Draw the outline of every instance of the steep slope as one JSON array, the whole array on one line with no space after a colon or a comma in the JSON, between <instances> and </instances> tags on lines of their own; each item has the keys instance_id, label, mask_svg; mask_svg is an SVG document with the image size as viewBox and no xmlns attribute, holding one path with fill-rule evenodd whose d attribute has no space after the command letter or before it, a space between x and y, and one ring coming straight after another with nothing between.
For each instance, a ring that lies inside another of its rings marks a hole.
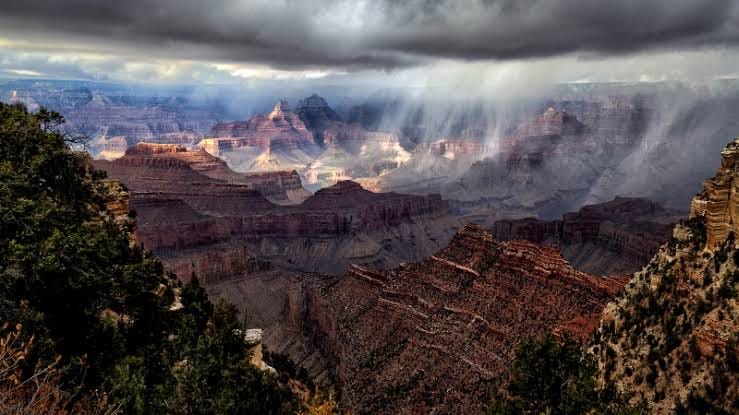
<instances>
[{"instance_id":1,"label":"steep slope","mask_svg":"<svg viewBox=\"0 0 739 415\"><path fill-rule=\"evenodd\" d=\"M226 161L230 166L239 171L260 171L300 169L312 160L322 149L317 144L312 133L296 113L291 111L286 101L282 100L277 103L272 111L266 115L257 115L246 121L215 124L208 137L200 141L198 145L209 153Z\"/></svg>"},{"instance_id":2,"label":"steep slope","mask_svg":"<svg viewBox=\"0 0 739 415\"><path fill-rule=\"evenodd\" d=\"M585 338L596 325L602 308L622 285L620 281L595 277L576 271L552 249L525 242L497 242L481 227L469 224L453 238L446 248L418 263L404 264L393 270L381 272L354 265L343 277L304 276L294 280L286 306L288 313L285 324L271 335L272 346L288 353L297 361L336 380L344 404L357 413L443 413L458 414L481 410L491 393L504 382L517 343L527 336L535 336L549 330Z\"/></svg>"},{"instance_id":3,"label":"steep slope","mask_svg":"<svg viewBox=\"0 0 739 415\"><path fill-rule=\"evenodd\" d=\"M366 187L376 191L406 191L414 193L432 193L439 192L442 184L456 179L468 170L473 163L483 158L487 149L479 140L454 138L447 138L428 143L420 143L411 151L407 161L382 176L363 179L361 183Z\"/></svg>"},{"instance_id":4,"label":"steep slope","mask_svg":"<svg viewBox=\"0 0 739 415\"><path fill-rule=\"evenodd\" d=\"M139 181L134 187L140 190L158 191L157 183L170 187L176 187L183 184L174 183L167 177L146 176L147 171L159 163L166 169L172 169L181 162L180 168L193 171L188 173L178 172L185 175L181 179L189 179L189 183L210 183L219 182L236 187L242 185L255 190L273 203L283 204L300 203L311 194L304 188L296 171L275 171L255 173L239 173L230 169L224 161L202 150L193 151L179 145L142 143L128 149L123 157L108 163L101 161L97 163L99 168L112 171L121 176L124 182ZM146 163L138 169L130 169L126 167Z\"/></svg>"},{"instance_id":5,"label":"steep slope","mask_svg":"<svg viewBox=\"0 0 739 415\"><path fill-rule=\"evenodd\" d=\"M341 182L330 188L323 189L296 205L278 205L271 203L256 189L274 182L253 174L244 175L231 171L218 159L206 153L187 151L177 146L140 144L128 151L127 155L112 162L95 161L94 165L125 185L131 190L131 208L137 212L137 237L142 244L159 255L168 266L179 271L180 278L188 279L192 271L200 271L201 279L209 283L266 269L265 260L284 270L342 273L352 263L370 264L382 268L395 266L404 261L419 260L443 247L458 229L458 223L450 214L448 206L438 195L416 196L393 193L381 194L369 192L352 182ZM276 173L262 173L272 178Z\"/></svg>"},{"instance_id":6,"label":"steep slope","mask_svg":"<svg viewBox=\"0 0 739 415\"><path fill-rule=\"evenodd\" d=\"M684 217L677 212L665 209L658 204L644 199L617 197L612 201L583 207L577 212L566 213L562 220L546 221L531 218L496 221L491 228L495 238L502 241L521 239L541 244L555 245L566 259L577 269L599 275L631 274L641 269L672 234L672 226Z\"/></svg>"},{"instance_id":7,"label":"steep slope","mask_svg":"<svg viewBox=\"0 0 739 415\"><path fill-rule=\"evenodd\" d=\"M693 199L690 219L675 228L672 238L651 261L626 287L622 295L606 307L601 325L594 338L591 350L598 359L602 380L631 396L634 402L646 401L656 414L685 413L736 413L739 409L739 312L739 253L736 242L738 201L735 190L739 181L739 139L727 145L722 153L721 165L715 177L705 182L704 191Z\"/></svg>"},{"instance_id":8,"label":"steep slope","mask_svg":"<svg viewBox=\"0 0 739 415\"><path fill-rule=\"evenodd\" d=\"M398 167L409 159L409 153L401 146L399 137L392 133L369 131L357 124L349 124L342 122L339 116L320 96L314 94L300 101L294 109L290 109L286 101L278 102L271 114L254 116L250 120L216 124L206 139L200 141L198 145L209 153L221 158L239 172L259 172L277 170L296 170L311 188L330 186L341 180L379 176Z\"/></svg>"},{"instance_id":9,"label":"steep slope","mask_svg":"<svg viewBox=\"0 0 739 415\"><path fill-rule=\"evenodd\" d=\"M282 268L297 271L317 271L336 274L344 272L351 263L362 264L383 268L393 267L402 262L419 260L444 247L460 225L450 214L448 206L439 195L416 196L393 193L375 193L362 189L359 184L349 181L341 181L333 186L322 189L299 205L282 207L267 214L244 217L241 221L241 233L248 237L253 251L262 258Z\"/></svg>"},{"instance_id":10,"label":"steep slope","mask_svg":"<svg viewBox=\"0 0 739 415\"><path fill-rule=\"evenodd\" d=\"M341 121L340 117L333 109L329 107L325 99L314 93L309 97L299 101L295 109L295 111L311 131L313 131L319 144L323 145L325 140L324 131L335 123Z\"/></svg>"},{"instance_id":11,"label":"steep slope","mask_svg":"<svg viewBox=\"0 0 739 415\"><path fill-rule=\"evenodd\" d=\"M158 259L132 245L131 222L126 206L128 196L119 185L105 180L90 168L88 154L70 150L67 136L47 126L62 123L61 115L51 112L28 113L23 107L0 104L0 280L0 348L2 355L0 366L0 412L5 414L176 413L238 413L283 414L294 408L292 395L272 377L249 364L250 353L234 307L228 304L212 305L198 285L181 286L164 273Z\"/></svg>"},{"instance_id":12,"label":"steep slope","mask_svg":"<svg viewBox=\"0 0 739 415\"><path fill-rule=\"evenodd\" d=\"M469 170L456 180L442 187L442 194L447 198L460 201L457 207L459 213L467 214L482 208L487 215L497 210L513 214L532 214L546 216L578 207L577 201L587 195L590 187L612 156L613 147L597 137L587 134L583 124L567 113L549 108L546 112L523 124L509 135L499 141L497 151L493 156L474 163Z\"/></svg>"}]
</instances>

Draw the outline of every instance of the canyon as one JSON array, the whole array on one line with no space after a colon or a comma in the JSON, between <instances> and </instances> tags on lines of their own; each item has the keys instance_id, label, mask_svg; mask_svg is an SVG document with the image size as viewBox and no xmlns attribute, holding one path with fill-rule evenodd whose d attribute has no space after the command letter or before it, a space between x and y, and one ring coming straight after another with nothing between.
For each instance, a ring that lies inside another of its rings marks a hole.
<instances>
[{"instance_id":1,"label":"canyon","mask_svg":"<svg viewBox=\"0 0 739 415\"><path fill-rule=\"evenodd\" d=\"M611 94L585 88L531 103L491 132L491 119L471 110L463 119L424 124L423 117L402 118L399 107L386 107L384 116L361 104L335 110L316 93L293 103L280 99L271 111L202 112L189 104L158 98L144 101L84 87L57 102L70 110L70 130L91 135L92 163L127 200L109 208L121 226L135 226L135 242L154 253L183 283L197 276L211 297L235 303L249 327L262 327L265 350L285 354L322 386L335 386L341 406L357 413L464 413L481 410L508 380L517 344L547 332L588 342L589 351L597 360L599 381L654 403L658 413L670 413L689 401L721 392L727 401L735 398L735 384L723 379L737 341L731 334L736 328L736 233L739 229L737 189L739 140L724 147L719 170L690 204L690 219L672 227L688 215L683 202L710 163L701 157L736 120L727 114L712 115L725 98L677 110L669 118L652 93ZM48 103L48 97L17 89L12 99L31 108ZM689 139L708 120L721 125L705 136ZM394 125L382 117L402 120Z\"/></svg>"},{"instance_id":2,"label":"canyon","mask_svg":"<svg viewBox=\"0 0 739 415\"><path fill-rule=\"evenodd\" d=\"M256 115L248 120L216 124L206 138L199 142L198 146L223 159L234 169L240 171L268 171L288 168L297 170L307 186L313 189L332 185L341 180L380 176L400 166L411 157L402 146L399 138L396 134L366 130L358 124L349 124L342 122L339 116L320 96L315 94L299 101L295 109L291 109L286 100L280 100L269 115Z\"/></svg>"},{"instance_id":3,"label":"canyon","mask_svg":"<svg viewBox=\"0 0 739 415\"><path fill-rule=\"evenodd\" d=\"M631 274L640 270L671 236L673 226L685 217L681 213L667 209L656 203L644 199L617 197L611 201L599 204L585 206L576 212L565 213L561 220L547 221L530 218L495 221L490 231L497 240L526 240L540 244L555 246L568 261L579 270L598 275L608 275Z\"/></svg>"},{"instance_id":4,"label":"canyon","mask_svg":"<svg viewBox=\"0 0 739 415\"><path fill-rule=\"evenodd\" d=\"M308 196L294 172L266 172L255 174L243 174L232 171L221 161L202 150L191 151L177 145L139 144L127 150L126 156L111 161L93 160L94 167L107 172L109 178L122 182L130 191L130 206L137 218L137 240L160 257L168 269L179 271L180 278L187 280L192 272L199 271L198 275L206 284L268 269L272 266L289 271L316 271L341 274L351 263L368 264L382 268L396 265L404 261L420 259L443 247L459 226L439 195L415 196L393 193L379 194L373 193L350 181L343 181ZM286 203L273 204L265 195Z\"/></svg>"},{"instance_id":5,"label":"canyon","mask_svg":"<svg viewBox=\"0 0 739 415\"><path fill-rule=\"evenodd\" d=\"M467 413L481 410L493 392L505 382L516 345L527 336L537 336L546 331L585 339L597 325L602 307L611 299L625 282L623 278L601 278L577 271L552 248L522 241L498 242L483 227L468 224L452 238L447 247L419 262L402 264L394 269L382 271L354 264L344 276L308 275L292 278L286 287L287 295L280 301L287 311L281 321L266 332L265 344L308 368L317 379L330 379L335 382L344 405L357 413ZM218 294L232 300L236 296L228 287L219 287Z\"/></svg>"},{"instance_id":6,"label":"canyon","mask_svg":"<svg viewBox=\"0 0 739 415\"><path fill-rule=\"evenodd\" d=\"M584 205L607 202L615 196L644 197L681 211L700 186L701 178L709 176L716 165L712 156L739 125L739 118L726 109L736 105L736 86L726 82L721 93L662 83L639 85L625 83L568 85L556 86L543 97L512 102L503 109L472 100L417 101L390 93L358 99L333 97L334 107L315 93L306 98L290 97L295 106L269 96L231 96L228 100L204 98L182 89L147 92L145 88L91 82L11 81L0 84L1 97L38 109L42 105L62 112L66 118L65 131L90 137L89 150L96 157L111 160L123 155L126 149L140 142L180 144L190 149L204 148L238 172L297 171L305 188L312 191L350 179L373 191L418 194L440 193L449 202L453 213L467 221L490 224L499 219L534 217L553 220Z\"/></svg>"},{"instance_id":7,"label":"canyon","mask_svg":"<svg viewBox=\"0 0 739 415\"><path fill-rule=\"evenodd\" d=\"M618 160L631 152L638 141L633 137L623 140L609 140L600 135L601 129L591 128L578 120L577 116L550 107L545 112L522 124L498 142L497 151L493 155L475 163L455 181L444 184L441 190L444 197L457 201L455 207L459 214L474 217L497 218L521 216L537 216L551 218L584 205L591 195L591 190L604 171L618 164Z\"/></svg>"},{"instance_id":8,"label":"canyon","mask_svg":"<svg viewBox=\"0 0 739 415\"><path fill-rule=\"evenodd\" d=\"M704 190L692 199L690 218L676 226L668 243L664 244L641 272L637 273L617 298L605 307L600 325L589 345L590 353L596 358L600 383L611 386L636 404L646 402L653 414L692 413L735 413L739 408L739 334L739 253L737 249L735 212L738 206L734 186L739 175L739 140L734 140L725 146L721 154L721 164L714 177L705 181Z\"/></svg>"}]
</instances>

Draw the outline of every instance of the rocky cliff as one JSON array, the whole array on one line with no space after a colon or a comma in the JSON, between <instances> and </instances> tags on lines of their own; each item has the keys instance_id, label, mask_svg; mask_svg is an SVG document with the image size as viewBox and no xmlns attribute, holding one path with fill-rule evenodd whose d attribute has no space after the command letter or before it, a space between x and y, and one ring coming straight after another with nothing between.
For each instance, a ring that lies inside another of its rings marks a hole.
<instances>
[{"instance_id":1,"label":"rocky cliff","mask_svg":"<svg viewBox=\"0 0 739 415\"><path fill-rule=\"evenodd\" d=\"M315 135L316 139L320 145L325 143L324 131L335 123L341 121L340 116L331 108L323 98L314 93L309 97L299 101L296 107L295 111L301 119Z\"/></svg>"},{"instance_id":2,"label":"rocky cliff","mask_svg":"<svg viewBox=\"0 0 739 415\"><path fill-rule=\"evenodd\" d=\"M638 196L637 186L621 186L620 182L627 179L623 176L615 177L615 172L628 164L633 165L642 155L648 120L644 104L623 96L614 96L601 99L592 97L575 101L565 100L551 101L542 113L522 119L518 126L508 131L503 130L498 139L492 141L489 157L471 164L468 171L441 186L441 194L451 201L456 214L473 216L475 221L487 217L495 218L534 216L552 219L585 205L605 202L617 194ZM661 171L650 171L646 177L662 177ZM655 195L656 200L664 200L667 189L663 189L659 198ZM632 182L638 181L630 176Z\"/></svg>"},{"instance_id":3,"label":"rocky cliff","mask_svg":"<svg viewBox=\"0 0 739 415\"><path fill-rule=\"evenodd\" d=\"M497 242L481 227L469 224L451 240L446 248L420 262L402 265L390 271L375 271L362 266L354 266L342 277L305 276L294 280L286 304L287 315L281 335L295 338L280 343L282 350L314 371L334 379L341 393L342 403L357 413L441 413L458 414L480 411L492 393L506 378L517 343L527 336L537 336L548 330L580 337L586 337L597 324L602 307L621 287L621 281L595 277L574 270L554 249L527 242Z\"/></svg>"},{"instance_id":4,"label":"rocky cliff","mask_svg":"<svg viewBox=\"0 0 739 415\"><path fill-rule=\"evenodd\" d=\"M703 191L691 201L691 216L700 216L705 217L707 234L707 249L714 249L726 240L730 232L737 234L739 229L739 184L736 180L737 171L739 171L739 139L728 144L721 153L721 164L715 176L705 181Z\"/></svg>"},{"instance_id":5,"label":"rocky cliff","mask_svg":"<svg viewBox=\"0 0 739 415\"><path fill-rule=\"evenodd\" d=\"M458 228L458 222L451 216L447 205L439 195L415 196L392 193L373 193L350 181L342 181L331 187L320 190L299 205L280 208L266 214L244 216L241 220L240 232L250 238L252 249L263 258L282 268L298 271L318 271L332 273L342 273L352 263L371 265L380 268L391 267L405 261L419 260L443 247Z\"/></svg>"},{"instance_id":6,"label":"rocky cliff","mask_svg":"<svg viewBox=\"0 0 739 415\"><path fill-rule=\"evenodd\" d=\"M265 149L273 147L277 149L295 150L304 149L308 150L316 145L312 134L298 115L291 111L286 101L282 100L277 103L272 111L266 115L258 115L244 122L221 123L215 125L210 134L216 138L228 138L232 144L231 151L242 146L257 146Z\"/></svg>"},{"instance_id":7,"label":"rocky cliff","mask_svg":"<svg viewBox=\"0 0 739 415\"><path fill-rule=\"evenodd\" d=\"M470 214L482 209L480 216L491 216L498 212L505 212L509 217L521 215L554 216L581 206L578 202L587 196L589 189L598 178L601 170L613 158L614 146L589 134L581 122L571 115L549 108L546 112L524 123L499 141L496 149L490 157L472 164L469 169L454 180L442 186L442 194L447 198L460 201L456 206L458 214Z\"/></svg>"},{"instance_id":8,"label":"rocky cliff","mask_svg":"<svg viewBox=\"0 0 739 415\"><path fill-rule=\"evenodd\" d=\"M352 263L370 264L380 267L392 267L404 261L420 259L443 247L459 226L445 203L438 195L414 196L392 193L378 194L364 190L354 182L341 182L334 186L319 191L299 204L279 205L270 202L260 193L261 189L279 185L283 193L294 173L284 176L269 173L245 175L231 171L218 159L204 152L192 152L175 145L139 145L128 151L126 156L111 162L95 160L95 166L126 185L131 191L131 207L137 214L137 237L139 242L188 275L193 270L207 271L207 281L216 281L246 271L263 269L245 255L239 254L245 246L259 261L270 262L281 269L341 273ZM242 263L231 265L233 258L241 258Z\"/></svg>"},{"instance_id":9,"label":"rocky cliff","mask_svg":"<svg viewBox=\"0 0 739 415\"><path fill-rule=\"evenodd\" d=\"M408 160L387 173L375 178L366 178L361 180L362 184L369 188L379 191L409 191L413 193L432 193L439 192L442 184L456 179L466 172L473 163L483 158L488 150L482 142L475 139L448 138L426 143L420 143L411 151Z\"/></svg>"},{"instance_id":10,"label":"rocky cliff","mask_svg":"<svg viewBox=\"0 0 739 415\"><path fill-rule=\"evenodd\" d=\"M558 137L569 136L580 136L585 130L585 126L576 117L571 115L564 111L557 111L553 107L549 107L544 113L537 116L528 122L521 125L499 143L499 150L505 152L514 151L518 145L524 148L529 147L535 144L542 145L552 145Z\"/></svg>"},{"instance_id":11,"label":"rocky cliff","mask_svg":"<svg viewBox=\"0 0 739 415\"><path fill-rule=\"evenodd\" d=\"M300 101L293 110L285 101L279 101L270 114L253 116L250 120L216 124L206 139L200 141L198 145L209 153L222 158L237 171L254 172L287 169L296 170L307 184L313 187L330 186L341 180L380 176L398 167L410 158L408 152L401 146L399 137L393 133L369 131L358 124L349 124L342 122L340 116L319 96L315 94Z\"/></svg>"},{"instance_id":12,"label":"rocky cliff","mask_svg":"<svg viewBox=\"0 0 739 415\"><path fill-rule=\"evenodd\" d=\"M672 238L659 251L642 271L636 274L620 296L606 307L603 320L591 343L591 351L598 359L601 380L604 385L612 385L635 403L645 403L656 414L689 413L736 413L739 409L739 283L739 252L736 241L734 212L737 208L733 184L739 176L739 167L736 163L738 140L726 145L722 155L722 163L715 177L706 181L704 191L693 199L690 219L675 227Z\"/></svg>"},{"instance_id":13,"label":"rocky cliff","mask_svg":"<svg viewBox=\"0 0 739 415\"><path fill-rule=\"evenodd\" d=\"M580 270L598 275L631 274L641 269L672 234L672 226L683 218L678 212L667 210L658 204L644 199L618 197L611 201L601 204L585 206L577 212L566 213L561 220L547 221L531 218L496 221L492 227L493 236L499 240L528 240L536 243L556 246L567 260Z\"/></svg>"},{"instance_id":14,"label":"rocky cliff","mask_svg":"<svg viewBox=\"0 0 739 415\"><path fill-rule=\"evenodd\" d=\"M160 191L164 188L168 188L170 193L177 188L203 187L207 185L214 186L225 186L235 192L248 188L254 190L272 202L281 204L300 203L311 194L304 188L296 171L277 171L247 174L232 171L224 161L202 150L189 150L184 146L172 144L156 144L142 143L126 150L125 156L108 163L102 161L96 162L98 167L122 178L123 182L142 191ZM172 181L179 175L187 183L177 183Z\"/></svg>"}]
</instances>

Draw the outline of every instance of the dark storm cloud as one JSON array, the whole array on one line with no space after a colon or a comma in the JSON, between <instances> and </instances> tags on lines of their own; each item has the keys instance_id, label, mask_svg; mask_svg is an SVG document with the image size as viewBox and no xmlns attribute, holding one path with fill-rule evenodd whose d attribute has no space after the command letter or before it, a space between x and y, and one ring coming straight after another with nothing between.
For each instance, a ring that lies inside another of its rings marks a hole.
<instances>
[{"instance_id":1,"label":"dark storm cloud","mask_svg":"<svg viewBox=\"0 0 739 415\"><path fill-rule=\"evenodd\" d=\"M117 1L81 0L0 0L0 37L49 43L56 41L71 44L93 51L115 53L121 52L199 60L260 63L279 68L331 67L348 69L389 68L418 64L431 58L496 59L542 57L577 52L612 54L650 49L679 50L706 47L735 47L739 42L738 0L473 0L467 1L433 0L385 1L311 0L217 0L205 1L183 0L139 0Z\"/></svg>"}]
</instances>

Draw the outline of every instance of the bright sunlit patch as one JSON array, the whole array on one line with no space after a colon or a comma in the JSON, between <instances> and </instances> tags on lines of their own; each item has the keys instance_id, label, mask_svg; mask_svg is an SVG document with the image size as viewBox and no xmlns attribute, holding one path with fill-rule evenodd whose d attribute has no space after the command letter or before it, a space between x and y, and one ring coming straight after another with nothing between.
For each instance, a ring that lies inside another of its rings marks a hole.
<instances>
[{"instance_id":1,"label":"bright sunlit patch","mask_svg":"<svg viewBox=\"0 0 739 415\"><path fill-rule=\"evenodd\" d=\"M20 76L27 76L38 77L44 75L40 72L28 69L6 69L6 72L12 73L12 74Z\"/></svg>"},{"instance_id":2,"label":"bright sunlit patch","mask_svg":"<svg viewBox=\"0 0 739 415\"><path fill-rule=\"evenodd\" d=\"M213 64L209 66L219 71L225 72L234 77L249 79L295 80L308 80L321 79L333 75L343 75L347 72L324 70L311 70L291 71L275 69L265 66L226 64Z\"/></svg>"}]
</instances>

